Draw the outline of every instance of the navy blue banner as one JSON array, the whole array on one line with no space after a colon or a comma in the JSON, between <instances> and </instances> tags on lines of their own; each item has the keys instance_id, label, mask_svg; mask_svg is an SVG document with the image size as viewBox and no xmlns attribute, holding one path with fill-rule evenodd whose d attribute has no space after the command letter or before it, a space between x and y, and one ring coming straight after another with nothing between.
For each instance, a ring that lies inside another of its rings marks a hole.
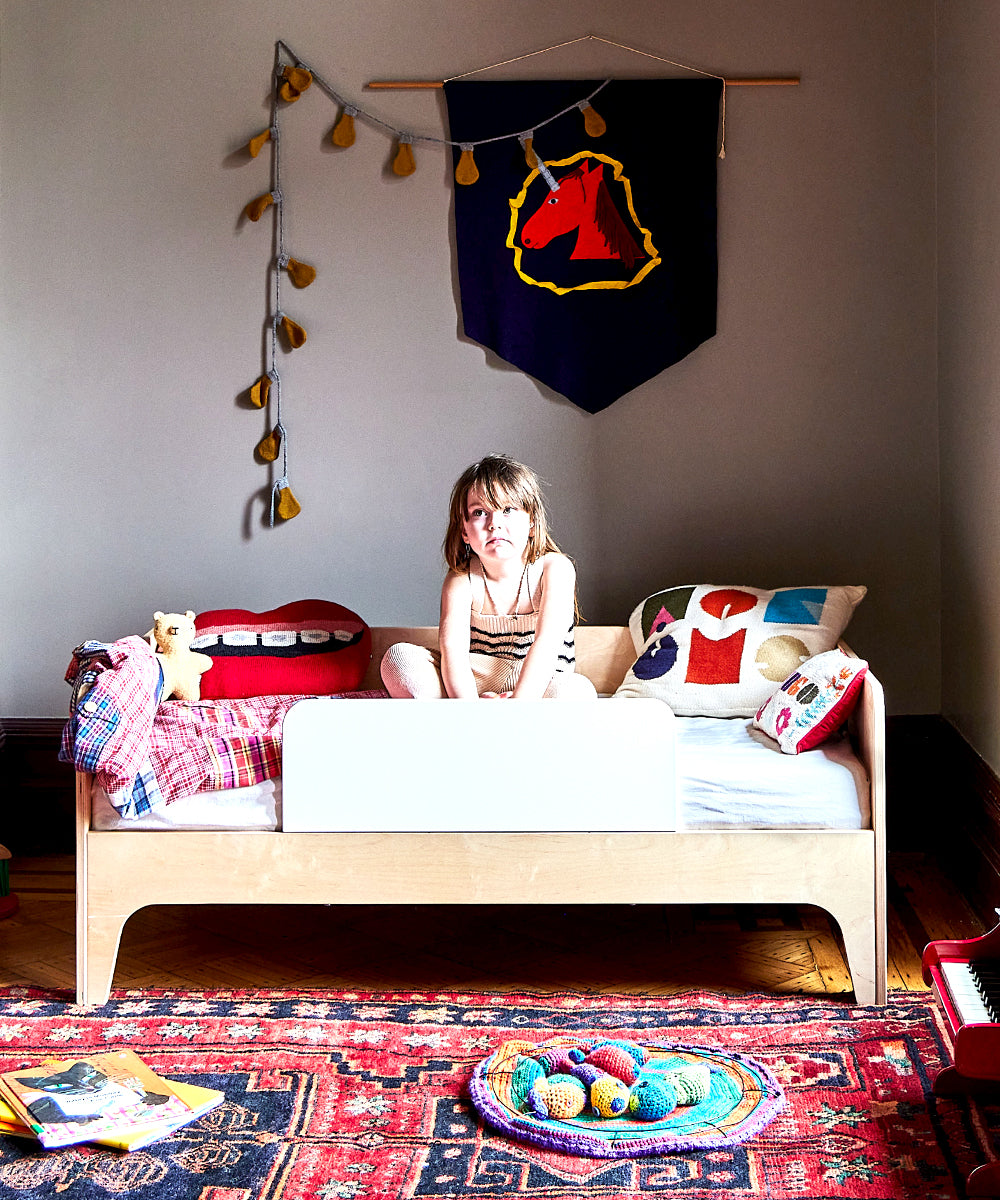
<instances>
[{"instance_id":1,"label":"navy blue banner","mask_svg":"<svg viewBox=\"0 0 1000 1200\"><path fill-rule=\"evenodd\" d=\"M715 333L717 284L716 183L720 80L612 80L593 96L592 107L607 126L601 136L589 136L578 104L602 81L446 82L451 139L460 143L534 130L532 147L540 167L530 168L516 136L474 147L478 181L455 187L456 242L464 332L470 337L588 411L595 413L685 356ZM573 109L549 124L539 124L571 104Z\"/></svg>"}]
</instances>

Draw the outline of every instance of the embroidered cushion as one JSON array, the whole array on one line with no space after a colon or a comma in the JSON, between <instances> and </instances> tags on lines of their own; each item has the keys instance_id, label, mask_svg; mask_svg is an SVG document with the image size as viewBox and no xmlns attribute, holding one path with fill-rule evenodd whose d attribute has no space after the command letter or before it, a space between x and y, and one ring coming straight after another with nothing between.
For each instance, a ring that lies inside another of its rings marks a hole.
<instances>
[{"instance_id":1,"label":"embroidered cushion","mask_svg":"<svg viewBox=\"0 0 1000 1200\"><path fill-rule=\"evenodd\" d=\"M369 627L358 615L340 604L321 600L306 600L290 603L267 612L257 613L239 609L207 611L198 615L195 622L197 634L191 648L211 656L213 668L201 676L202 699L237 699L267 695L324 695L356 689L364 677L371 655L371 635Z\"/></svg>"},{"instance_id":2,"label":"embroidered cushion","mask_svg":"<svg viewBox=\"0 0 1000 1200\"><path fill-rule=\"evenodd\" d=\"M691 585L667 589L647 597L631 613L629 626L638 657L615 695L622 697L654 696L666 702L678 716L752 717L788 676L814 655L834 648L867 589L859 586L834 587L820 586L765 590L744 586Z\"/></svg>"},{"instance_id":3,"label":"embroidered cushion","mask_svg":"<svg viewBox=\"0 0 1000 1200\"><path fill-rule=\"evenodd\" d=\"M795 754L813 748L826 740L844 724L856 705L868 667L867 661L851 657L837 648L815 656L793 673L758 711L753 722L754 726L776 740L784 753Z\"/></svg>"}]
</instances>

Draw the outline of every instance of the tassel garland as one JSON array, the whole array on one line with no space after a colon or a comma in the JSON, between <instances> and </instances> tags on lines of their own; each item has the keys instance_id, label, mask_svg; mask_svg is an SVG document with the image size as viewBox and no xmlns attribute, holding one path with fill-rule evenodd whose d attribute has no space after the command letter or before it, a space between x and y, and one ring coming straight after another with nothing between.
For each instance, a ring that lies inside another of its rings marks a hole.
<instances>
[{"instance_id":1,"label":"tassel garland","mask_svg":"<svg viewBox=\"0 0 1000 1200\"><path fill-rule=\"evenodd\" d=\"M479 171L474 161L473 146L466 144L462 144L460 159L456 168L455 175L456 182L462 185L471 185L479 179Z\"/></svg>"},{"instance_id":2,"label":"tassel garland","mask_svg":"<svg viewBox=\"0 0 1000 1200\"><path fill-rule=\"evenodd\" d=\"M272 503L271 522L272 526L275 510L275 500L277 500L276 510L278 516L285 520L290 520L301 512L301 506L290 489L287 478L283 477L275 483L272 492Z\"/></svg>"},{"instance_id":3,"label":"tassel garland","mask_svg":"<svg viewBox=\"0 0 1000 1200\"><path fill-rule=\"evenodd\" d=\"M271 127L254 136L249 142L247 146L247 150L251 158L256 158L259 154L265 144L271 139L273 131Z\"/></svg>"},{"instance_id":4,"label":"tassel garland","mask_svg":"<svg viewBox=\"0 0 1000 1200\"><path fill-rule=\"evenodd\" d=\"M581 102L578 106L583 114L585 131L589 136L597 138L606 132L606 123L604 120L588 102Z\"/></svg>"},{"instance_id":5,"label":"tassel garland","mask_svg":"<svg viewBox=\"0 0 1000 1200\"><path fill-rule=\"evenodd\" d=\"M316 278L316 269L310 265L299 261L286 255L280 255L278 261L278 266L287 270L291 282L298 288L304 288L310 285Z\"/></svg>"},{"instance_id":6,"label":"tassel garland","mask_svg":"<svg viewBox=\"0 0 1000 1200\"><path fill-rule=\"evenodd\" d=\"M261 195L257 197L244 207L244 212L248 219L255 222L259 220L262 215L271 204L276 202L279 198L277 193L272 191Z\"/></svg>"},{"instance_id":7,"label":"tassel garland","mask_svg":"<svg viewBox=\"0 0 1000 1200\"><path fill-rule=\"evenodd\" d=\"M287 65L283 68L282 75L283 82L279 89L279 96L287 102L292 103L296 101L304 91L308 89L312 82L312 74L305 68Z\"/></svg>"},{"instance_id":8,"label":"tassel garland","mask_svg":"<svg viewBox=\"0 0 1000 1200\"><path fill-rule=\"evenodd\" d=\"M272 462L276 460L279 452L283 428L279 423L257 444L256 454L265 461Z\"/></svg>"},{"instance_id":9,"label":"tassel garland","mask_svg":"<svg viewBox=\"0 0 1000 1200\"><path fill-rule=\"evenodd\" d=\"M307 340L306 332L303 327L283 313L279 313L277 318L278 324L282 331L290 348L295 349L300 348Z\"/></svg>"},{"instance_id":10,"label":"tassel garland","mask_svg":"<svg viewBox=\"0 0 1000 1200\"><path fill-rule=\"evenodd\" d=\"M332 144L346 149L354 144L356 137L354 118L358 110L352 106L348 105L344 109L342 114L332 130L331 137Z\"/></svg>"},{"instance_id":11,"label":"tassel garland","mask_svg":"<svg viewBox=\"0 0 1000 1200\"><path fill-rule=\"evenodd\" d=\"M256 408L264 408L267 404L270 392L271 380L268 375L262 375L251 388L249 394L251 402Z\"/></svg>"},{"instance_id":12,"label":"tassel garland","mask_svg":"<svg viewBox=\"0 0 1000 1200\"><path fill-rule=\"evenodd\" d=\"M399 139L397 152L394 159L392 169L397 176L404 177L411 175L416 171L416 165L410 138L405 135Z\"/></svg>"}]
</instances>

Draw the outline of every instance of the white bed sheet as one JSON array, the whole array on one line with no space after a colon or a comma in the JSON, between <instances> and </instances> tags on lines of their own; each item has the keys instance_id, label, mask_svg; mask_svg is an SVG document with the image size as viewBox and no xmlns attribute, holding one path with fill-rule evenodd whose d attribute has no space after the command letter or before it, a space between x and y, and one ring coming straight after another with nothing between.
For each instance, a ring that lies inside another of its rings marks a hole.
<instances>
[{"instance_id":1,"label":"white bed sheet","mask_svg":"<svg viewBox=\"0 0 1000 1200\"><path fill-rule=\"evenodd\" d=\"M695 829L757 828L858 830L870 827L870 786L867 774L845 736L798 755L783 754L776 742L754 728L748 718L679 717L675 722L680 828Z\"/></svg>"},{"instance_id":2,"label":"white bed sheet","mask_svg":"<svg viewBox=\"0 0 1000 1200\"><path fill-rule=\"evenodd\" d=\"M846 737L799 755L784 755L772 740L754 730L748 718L676 718L679 829L767 828L856 830L870 827L869 780ZM135 821L122 820L101 788L94 786L92 827L97 830L218 830L233 829L275 831L281 828L281 780L277 778L248 788L199 793L176 801Z\"/></svg>"}]
</instances>

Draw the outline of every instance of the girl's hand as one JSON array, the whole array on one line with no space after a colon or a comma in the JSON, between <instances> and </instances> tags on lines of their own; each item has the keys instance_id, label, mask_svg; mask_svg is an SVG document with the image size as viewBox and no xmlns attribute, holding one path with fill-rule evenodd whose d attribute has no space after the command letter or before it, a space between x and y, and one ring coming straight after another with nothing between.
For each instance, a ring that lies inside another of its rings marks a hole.
<instances>
[{"instance_id":1,"label":"girl's hand","mask_svg":"<svg viewBox=\"0 0 1000 1200\"><path fill-rule=\"evenodd\" d=\"M504 693L488 692L481 693L480 699L513 699L513 692L509 691Z\"/></svg>"}]
</instances>

